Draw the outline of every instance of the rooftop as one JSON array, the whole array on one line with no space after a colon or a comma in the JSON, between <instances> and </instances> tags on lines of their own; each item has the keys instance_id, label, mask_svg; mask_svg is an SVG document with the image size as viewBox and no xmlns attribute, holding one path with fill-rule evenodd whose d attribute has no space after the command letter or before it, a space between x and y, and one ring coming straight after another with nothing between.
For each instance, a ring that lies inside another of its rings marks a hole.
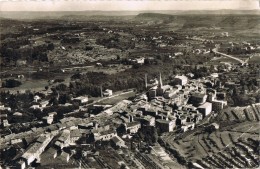
<instances>
[{"instance_id":1,"label":"rooftop","mask_svg":"<svg viewBox=\"0 0 260 169\"><path fill-rule=\"evenodd\" d=\"M100 133L100 135L104 135L116 133L116 131L112 129L104 131L102 131Z\"/></svg>"},{"instance_id":2,"label":"rooftop","mask_svg":"<svg viewBox=\"0 0 260 169\"><path fill-rule=\"evenodd\" d=\"M114 136L112 139L112 140L114 143L125 142L118 136Z\"/></svg>"},{"instance_id":3,"label":"rooftop","mask_svg":"<svg viewBox=\"0 0 260 169\"><path fill-rule=\"evenodd\" d=\"M168 124L172 122L170 121L169 121L161 119L157 119L156 122L161 123Z\"/></svg>"},{"instance_id":4,"label":"rooftop","mask_svg":"<svg viewBox=\"0 0 260 169\"><path fill-rule=\"evenodd\" d=\"M205 103L199 106L198 108L206 108L212 105L212 103L206 102Z\"/></svg>"},{"instance_id":5,"label":"rooftop","mask_svg":"<svg viewBox=\"0 0 260 169\"><path fill-rule=\"evenodd\" d=\"M133 126L140 125L140 122L129 122L131 123L126 123L127 127L132 127Z\"/></svg>"}]
</instances>

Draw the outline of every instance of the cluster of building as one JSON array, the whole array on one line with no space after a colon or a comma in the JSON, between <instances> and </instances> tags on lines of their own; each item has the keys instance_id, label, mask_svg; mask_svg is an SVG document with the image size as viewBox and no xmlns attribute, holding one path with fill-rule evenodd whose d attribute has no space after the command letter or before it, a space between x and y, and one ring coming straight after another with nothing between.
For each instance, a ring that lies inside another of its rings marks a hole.
<instances>
[{"instance_id":1,"label":"cluster of building","mask_svg":"<svg viewBox=\"0 0 260 169\"><path fill-rule=\"evenodd\" d=\"M99 113L93 113L89 111L90 117L83 119L84 118L65 117L54 124L54 118L57 114L53 111L43 118L47 127L34 128L26 132L17 134L13 133L1 138L1 142L6 145L14 143L21 144L26 141L29 145L23 153L20 153L15 160L19 166L18 168L24 168L34 162L40 163L41 155L44 151L51 149L55 150L56 157L59 151L59 156L69 160L69 156L63 149L68 146L80 144L86 144L87 142L108 141L115 147L127 147L124 140L129 139L143 127L155 127L160 133L167 132L171 132L175 130L179 130L183 132L194 129L195 125L200 121L214 112L218 112L228 104L224 99L226 94L218 91L212 87L206 87L218 85L215 75L203 79L189 80L185 75L175 76L172 80L171 85L163 85L161 75L154 81L148 91L137 96L132 100L123 100L112 106L102 105L96 105L104 109ZM88 97L82 96L71 100L84 104L88 102ZM39 96L34 96L34 102L39 103L40 107L44 109L43 102ZM108 90L102 94L110 96L112 91ZM222 100L217 97L222 94ZM145 81L148 89L147 79ZM95 104L91 109L95 108Z\"/></svg>"}]
</instances>

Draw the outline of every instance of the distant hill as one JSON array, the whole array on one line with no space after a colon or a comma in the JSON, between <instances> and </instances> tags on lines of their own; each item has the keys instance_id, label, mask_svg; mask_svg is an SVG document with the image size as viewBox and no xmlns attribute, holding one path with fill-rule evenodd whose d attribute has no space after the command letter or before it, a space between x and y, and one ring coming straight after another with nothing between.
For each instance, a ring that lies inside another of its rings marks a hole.
<instances>
[{"instance_id":1,"label":"distant hill","mask_svg":"<svg viewBox=\"0 0 260 169\"><path fill-rule=\"evenodd\" d=\"M0 11L0 16L4 17L4 18L23 19L56 19L68 16L78 17L82 18L84 15L84 17L88 16L105 16L103 17L110 16L128 16L130 15L135 16L139 14L141 12L133 11L43 11L38 12L30 11L16 11L18 12L11 11L13 12Z\"/></svg>"},{"instance_id":2,"label":"distant hill","mask_svg":"<svg viewBox=\"0 0 260 169\"><path fill-rule=\"evenodd\" d=\"M5 25L9 23L15 24L16 23L21 23L22 21L17 20L8 18L0 17L0 23L3 25Z\"/></svg>"},{"instance_id":3,"label":"distant hill","mask_svg":"<svg viewBox=\"0 0 260 169\"><path fill-rule=\"evenodd\" d=\"M260 15L254 15L250 14L244 15L240 15L236 14L236 15L225 14L218 15L212 12L212 15L200 14L192 15L187 12L184 13L186 14L180 15L175 15L156 13L142 13L136 16L135 19L141 21L152 21L159 20L176 23L177 24L182 24L184 29L185 28L204 27L210 27L215 26L220 27L239 28L248 29L255 28L259 28L260 19Z\"/></svg>"},{"instance_id":4,"label":"distant hill","mask_svg":"<svg viewBox=\"0 0 260 169\"><path fill-rule=\"evenodd\" d=\"M65 15L63 16L58 18L58 19L67 20L76 20L81 21L88 20L97 21L101 20L99 21L110 20L131 19L134 17L130 15L131 16L126 15L122 16L114 16L98 15Z\"/></svg>"},{"instance_id":5,"label":"distant hill","mask_svg":"<svg viewBox=\"0 0 260 169\"><path fill-rule=\"evenodd\" d=\"M137 19L171 19L175 16L173 15L167 14L157 13L141 13L137 15L136 18Z\"/></svg>"}]
</instances>

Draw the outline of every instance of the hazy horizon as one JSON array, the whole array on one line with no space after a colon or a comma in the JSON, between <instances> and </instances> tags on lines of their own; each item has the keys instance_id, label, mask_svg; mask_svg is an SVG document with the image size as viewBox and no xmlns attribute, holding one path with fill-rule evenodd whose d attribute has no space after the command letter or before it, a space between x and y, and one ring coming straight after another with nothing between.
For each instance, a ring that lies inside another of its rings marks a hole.
<instances>
[{"instance_id":1,"label":"hazy horizon","mask_svg":"<svg viewBox=\"0 0 260 169\"><path fill-rule=\"evenodd\" d=\"M206 9L202 10L198 9L188 10L182 9L184 10L169 10L165 9L167 10L76 10L74 11L70 10L72 11L67 10L51 11L0 11L1 12L90 12L94 11L99 12L139 12L156 11L178 11L176 12L181 11L185 12L192 11L259 11L260 13L260 10L256 9Z\"/></svg>"},{"instance_id":2,"label":"hazy horizon","mask_svg":"<svg viewBox=\"0 0 260 169\"><path fill-rule=\"evenodd\" d=\"M187 0L179 1L175 0L169 1L154 1L156 0L148 1L131 1L127 0L117 1L113 0L107 1L91 1L93 0L85 1L81 0L77 1L0 1L0 12L32 12L36 11L47 12L62 12L71 11L75 12L80 11L133 11L165 11L174 10L179 11L202 10L259 10L259 1L255 0L210 0L206 1L198 0Z\"/></svg>"}]
</instances>

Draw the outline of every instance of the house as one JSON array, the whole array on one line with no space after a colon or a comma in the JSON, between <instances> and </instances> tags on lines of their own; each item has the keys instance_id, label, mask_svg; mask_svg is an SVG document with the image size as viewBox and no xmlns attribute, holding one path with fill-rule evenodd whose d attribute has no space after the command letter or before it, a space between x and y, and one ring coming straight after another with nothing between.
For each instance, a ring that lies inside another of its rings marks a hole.
<instances>
[{"instance_id":1,"label":"house","mask_svg":"<svg viewBox=\"0 0 260 169\"><path fill-rule=\"evenodd\" d=\"M102 63L98 63L100 62L96 63L96 66L101 67L102 67Z\"/></svg>"},{"instance_id":2,"label":"house","mask_svg":"<svg viewBox=\"0 0 260 169\"><path fill-rule=\"evenodd\" d=\"M22 139L18 138L16 139L12 139L11 141L11 145L12 145L22 142Z\"/></svg>"},{"instance_id":3,"label":"house","mask_svg":"<svg viewBox=\"0 0 260 169\"><path fill-rule=\"evenodd\" d=\"M189 98L189 103L190 103L196 106L200 105L206 102L207 98L207 95L202 93L192 93L190 99Z\"/></svg>"},{"instance_id":4,"label":"house","mask_svg":"<svg viewBox=\"0 0 260 169\"><path fill-rule=\"evenodd\" d=\"M34 102L38 102L41 98L37 95L35 95L34 98Z\"/></svg>"},{"instance_id":5,"label":"house","mask_svg":"<svg viewBox=\"0 0 260 169\"><path fill-rule=\"evenodd\" d=\"M140 120L143 125L154 126L155 126L155 117L148 115L146 116L145 116Z\"/></svg>"},{"instance_id":6,"label":"house","mask_svg":"<svg viewBox=\"0 0 260 169\"><path fill-rule=\"evenodd\" d=\"M49 103L49 101L47 100L45 101L40 102L40 106L41 108L45 108Z\"/></svg>"},{"instance_id":7,"label":"house","mask_svg":"<svg viewBox=\"0 0 260 169\"><path fill-rule=\"evenodd\" d=\"M103 92L103 96L106 97L112 96L113 92L112 90L108 89L107 89Z\"/></svg>"},{"instance_id":8,"label":"house","mask_svg":"<svg viewBox=\"0 0 260 169\"><path fill-rule=\"evenodd\" d=\"M82 137L82 132L81 134L80 129L74 129L76 130L71 130L70 135L70 142L73 143L74 143Z\"/></svg>"},{"instance_id":9,"label":"house","mask_svg":"<svg viewBox=\"0 0 260 169\"><path fill-rule=\"evenodd\" d=\"M125 142L118 136L114 136L111 140L111 145L115 147L121 147L119 148L123 147L126 147Z\"/></svg>"},{"instance_id":10,"label":"house","mask_svg":"<svg viewBox=\"0 0 260 169\"><path fill-rule=\"evenodd\" d=\"M34 109L40 109L40 105L33 105L29 108Z\"/></svg>"},{"instance_id":11,"label":"house","mask_svg":"<svg viewBox=\"0 0 260 169\"><path fill-rule=\"evenodd\" d=\"M7 117L7 114L1 114L0 112L0 125L2 125L2 121L7 119L8 115Z\"/></svg>"},{"instance_id":12,"label":"house","mask_svg":"<svg viewBox=\"0 0 260 169\"><path fill-rule=\"evenodd\" d=\"M173 83L176 85L182 85L183 86L187 84L188 80L189 79L185 76L183 75L181 76L175 76L173 80Z\"/></svg>"},{"instance_id":13,"label":"house","mask_svg":"<svg viewBox=\"0 0 260 169\"><path fill-rule=\"evenodd\" d=\"M94 125L93 122L88 122L90 123L82 123L78 124L78 128L81 129L89 129Z\"/></svg>"},{"instance_id":14,"label":"house","mask_svg":"<svg viewBox=\"0 0 260 169\"><path fill-rule=\"evenodd\" d=\"M15 116L19 116L19 117L23 116L23 114L19 112L16 112L12 115Z\"/></svg>"},{"instance_id":15,"label":"house","mask_svg":"<svg viewBox=\"0 0 260 169\"><path fill-rule=\"evenodd\" d=\"M155 98L157 94L156 91L158 91L154 88L153 88L148 91L148 95L150 99L153 98Z\"/></svg>"},{"instance_id":16,"label":"house","mask_svg":"<svg viewBox=\"0 0 260 169\"><path fill-rule=\"evenodd\" d=\"M190 122L186 123L186 124L181 126L182 131L185 132L189 130L193 130L195 126L195 123L191 122Z\"/></svg>"},{"instance_id":17,"label":"house","mask_svg":"<svg viewBox=\"0 0 260 169\"><path fill-rule=\"evenodd\" d=\"M148 98L146 94L142 94L138 96L134 99L134 102L138 102L142 100L143 101L147 102Z\"/></svg>"},{"instance_id":18,"label":"house","mask_svg":"<svg viewBox=\"0 0 260 169\"><path fill-rule=\"evenodd\" d=\"M57 150L55 148L51 147L47 150L46 149L46 153L49 154L47 155L53 158L54 160L57 156Z\"/></svg>"},{"instance_id":19,"label":"house","mask_svg":"<svg viewBox=\"0 0 260 169\"><path fill-rule=\"evenodd\" d=\"M225 106L227 105L227 101L217 100L213 100L212 102L211 100L212 106L212 111L217 112L221 111L224 107Z\"/></svg>"},{"instance_id":20,"label":"house","mask_svg":"<svg viewBox=\"0 0 260 169\"><path fill-rule=\"evenodd\" d=\"M27 64L27 61L25 60L18 59L16 62L17 67L18 66L22 66Z\"/></svg>"},{"instance_id":21,"label":"house","mask_svg":"<svg viewBox=\"0 0 260 169\"><path fill-rule=\"evenodd\" d=\"M51 147L49 148L40 155L41 165L44 166L49 165L49 164L54 162L54 163L58 162L56 160L56 158L58 154L58 152L55 148Z\"/></svg>"},{"instance_id":22,"label":"house","mask_svg":"<svg viewBox=\"0 0 260 169\"><path fill-rule=\"evenodd\" d=\"M65 147L69 146L70 142L70 130L63 130L62 135L61 133L60 137L58 137L56 142L54 144L55 146L61 149L64 147Z\"/></svg>"},{"instance_id":23,"label":"house","mask_svg":"<svg viewBox=\"0 0 260 169\"><path fill-rule=\"evenodd\" d=\"M70 157L71 156L67 153L63 151L61 153L55 160L62 162L66 162L67 163L69 161Z\"/></svg>"},{"instance_id":24,"label":"house","mask_svg":"<svg viewBox=\"0 0 260 169\"><path fill-rule=\"evenodd\" d=\"M183 55L183 52L176 52L175 51L174 56L179 56Z\"/></svg>"},{"instance_id":25,"label":"house","mask_svg":"<svg viewBox=\"0 0 260 169\"><path fill-rule=\"evenodd\" d=\"M169 132L173 131L174 127L175 129L176 123L175 121L169 121L161 119L157 119L156 122L156 127L160 129L161 132Z\"/></svg>"},{"instance_id":26,"label":"house","mask_svg":"<svg viewBox=\"0 0 260 169\"><path fill-rule=\"evenodd\" d=\"M11 108L9 107L5 107L4 105L0 105L0 111L5 111L3 110L11 111Z\"/></svg>"},{"instance_id":27,"label":"house","mask_svg":"<svg viewBox=\"0 0 260 169\"><path fill-rule=\"evenodd\" d=\"M10 125L7 119L5 119L4 121L3 119L2 125L3 123L3 127L7 127L10 126Z\"/></svg>"},{"instance_id":28,"label":"house","mask_svg":"<svg viewBox=\"0 0 260 169\"><path fill-rule=\"evenodd\" d=\"M40 160L40 156L50 142L53 138L54 136L49 134L45 134L47 135L44 135L38 138L36 142L32 145L29 146L22 156L22 158L26 160L26 164L29 165L35 160L41 161Z\"/></svg>"},{"instance_id":29,"label":"house","mask_svg":"<svg viewBox=\"0 0 260 169\"><path fill-rule=\"evenodd\" d=\"M99 140L103 141L107 141L111 139L115 136L117 136L117 134L115 130L111 129L112 130L103 131L99 133L94 133L94 137L96 141Z\"/></svg>"},{"instance_id":30,"label":"house","mask_svg":"<svg viewBox=\"0 0 260 169\"><path fill-rule=\"evenodd\" d=\"M158 109L155 108L157 107L152 106L154 107L149 107L142 113L145 115L147 115L154 116L154 117L158 115Z\"/></svg>"},{"instance_id":31,"label":"house","mask_svg":"<svg viewBox=\"0 0 260 169\"><path fill-rule=\"evenodd\" d=\"M136 63L140 64L144 64L144 62L145 58L143 57L142 57L135 59L136 61Z\"/></svg>"},{"instance_id":32,"label":"house","mask_svg":"<svg viewBox=\"0 0 260 169\"><path fill-rule=\"evenodd\" d=\"M167 99L172 98L176 93L177 95L178 90L175 88L171 89L165 91L163 96Z\"/></svg>"},{"instance_id":33,"label":"house","mask_svg":"<svg viewBox=\"0 0 260 169\"><path fill-rule=\"evenodd\" d=\"M138 131L141 127L141 126L140 122L130 122L125 124L125 128L127 133L132 134L139 132Z\"/></svg>"},{"instance_id":34,"label":"house","mask_svg":"<svg viewBox=\"0 0 260 169\"><path fill-rule=\"evenodd\" d=\"M46 116L42 118L44 123L48 124L52 124L52 123L54 119L52 116Z\"/></svg>"},{"instance_id":35,"label":"house","mask_svg":"<svg viewBox=\"0 0 260 169\"><path fill-rule=\"evenodd\" d=\"M21 158L18 160L17 161L15 164L15 168L20 169L25 169L26 167L26 163L25 159Z\"/></svg>"},{"instance_id":36,"label":"house","mask_svg":"<svg viewBox=\"0 0 260 169\"><path fill-rule=\"evenodd\" d=\"M53 116L57 115L57 112L52 112L48 113L49 118L50 117L55 117Z\"/></svg>"},{"instance_id":37,"label":"house","mask_svg":"<svg viewBox=\"0 0 260 169\"><path fill-rule=\"evenodd\" d=\"M188 118L187 114L185 114L182 112L177 112L179 113L175 116L177 117L176 121L176 125L181 126L186 124L188 120Z\"/></svg>"},{"instance_id":38,"label":"house","mask_svg":"<svg viewBox=\"0 0 260 169\"><path fill-rule=\"evenodd\" d=\"M214 78L218 78L219 76L219 74L217 73L212 73L210 76Z\"/></svg>"},{"instance_id":39,"label":"house","mask_svg":"<svg viewBox=\"0 0 260 169\"><path fill-rule=\"evenodd\" d=\"M197 108L199 112L203 115L203 119L204 118L211 113L212 109L212 103L206 102L205 103L201 105Z\"/></svg>"},{"instance_id":40,"label":"house","mask_svg":"<svg viewBox=\"0 0 260 169\"><path fill-rule=\"evenodd\" d=\"M77 97L72 99L72 100L81 104L87 103L88 101L88 97L86 96L81 96Z\"/></svg>"}]
</instances>

